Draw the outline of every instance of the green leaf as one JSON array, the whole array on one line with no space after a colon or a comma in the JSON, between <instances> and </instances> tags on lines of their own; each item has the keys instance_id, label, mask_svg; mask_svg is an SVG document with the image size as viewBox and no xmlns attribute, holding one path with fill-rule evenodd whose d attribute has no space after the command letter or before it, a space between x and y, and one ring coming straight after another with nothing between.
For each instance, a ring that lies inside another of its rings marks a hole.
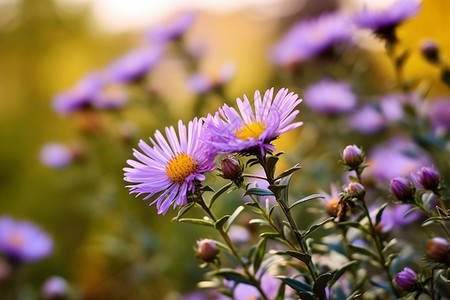
<instances>
[{"instance_id":1,"label":"green leaf","mask_svg":"<svg viewBox=\"0 0 450 300\"><path fill-rule=\"evenodd\" d=\"M395 238L394 238L390 240L386 246L382 249L382 253L385 254L394 246L395 246L398 240Z\"/></svg>"},{"instance_id":2,"label":"green leaf","mask_svg":"<svg viewBox=\"0 0 450 300\"><path fill-rule=\"evenodd\" d=\"M316 298L315 295L311 292L298 292L299 299L304 300L317 300L317 296Z\"/></svg>"},{"instance_id":3,"label":"green leaf","mask_svg":"<svg viewBox=\"0 0 450 300\"><path fill-rule=\"evenodd\" d=\"M303 238L307 237L310 234L317 229L321 227L330 221L334 220L334 217L329 217L331 218L328 218L319 223L316 224L310 227L307 232L303 234Z\"/></svg>"},{"instance_id":4,"label":"green leaf","mask_svg":"<svg viewBox=\"0 0 450 300\"><path fill-rule=\"evenodd\" d=\"M220 270L209 273L210 276L219 276L237 283L241 283L248 284L252 285L250 281L247 276L243 273L240 272L233 269L225 268L220 269Z\"/></svg>"},{"instance_id":5,"label":"green leaf","mask_svg":"<svg viewBox=\"0 0 450 300\"><path fill-rule=\"evenodd\" d=\"M268 239L264 238L260 240L256 247L256 250L253 261L253 268L254 272L257 272L258 271L261 264L266 251L265 252L266 248L267 240Z\"/></svg>"},{"instance_id":6,"label":"green leaf","mask_svg":"<svg viewBox=\"0 0 450 300\"><path fill-rule=\"evenodd\" d=\"M269 156L266 161L266 167L269 173L269 175L272 179L274 176L275 170L277 162L278 162L279 158L278 156Z\"/></svg>"},{"instance_id":7,"label":"green leaf","mask_svg":"<svg viewBox=\"0 0 450 300\"><path fill-rule=\"evenodd\" d=\"M416 206L413 207L406 212L403 217L404 218L405 218L410 214L417 210L420 210L420 208Z\"/></svg>"},{"instance_id":8,"label":"green leaf","mask_svg":"<svg viewBox=\"0 0 450 300\"><path fill-rule=\"evenodd\" d=\"M212 196L208 205L209 208L211 208L216 199L217 199L224 193L232 186L233 182L231 182L226 185L222 187L217 191Z\"/></svg>"},{"instance_id":9,"label":"green leaf","mask_svg":"<svg viewBox=\"0 0 450 300\"><path fill-rule=\"evenodd\" d=\"M292 176L292 174L281 179L280 184L281 185L286 187L281 192L281 200L285 203L287 204L288 202L289 187Z\"/></svg>"},{"instance_id":10,"label":"green leaf","mask_svg":"<svg viewBox=\"0 0 450 300\"><path fill-rule=\"evenodd\" d=\"M286 177L301 169L300 163L299 165L298 163L289 169L283 172L278 176L274 179L277 180Z\"/></svg>"},{"instance_id":11,"label":"green leaf","mask_svg":"<svg viewBox=\"0 0 450 300\"><path fill-rule=\"evenodd\" d=\"M420 226L424 227L434 223L438 223L442 221L446 221L450 220L450 219L445 219L442 217L431 217L427 219L422 223L422 225Z\"/></svg>"},{"instance_id":12,"label":"green leaf","mask_svg":"<svg viewBox=\"0 0 450 300\"><path fill-rule=\"evenodd\" d=\"M376 226L380 223L382 216L383 211L384 211L387 206L387 203L384 203L379 209L376 215L375 222L375 226Z\"/></svg>"},{"instance_id":13,"label":"green leaf","mask_svg":"<svg viewBox=\"0 0 450 300\"><path fill-rule=\"evenodd\" d=\"M202 192L215 192L215 190L211 187L208 185L204 186L202 186L201 189Z\"/></svg>"},{"instance_id":14,"label":"green leaf","mask_svg":"<svg viewBox=\"0 0 450 300\"><path fill-rule=\"evenodd\" d=\"M287 185L279 184L275 184L273 185L269 185L268 189L273 192L273 196L274 194L277 198L277 195L281 195L282 191L286 189Z\"/></svg>"},{"instance_id":15,"label":"green leaf","mask_svg":"<svg viewBox=\"0 0 450 300\"><path fill-rule=\"evenodd\" d=\"M218 220L217 220L215 224L215 228L218 230L222 230L223 228L223 227L228 220L230 216L228 215L226 215L224 216Z\"/></svg>"},{"instance_id":16,"label":"green leaf","mask_svg":"<svg viewBox=\"0 0 450 300\"><path fill-rule=\"evenodd\" d=\"M340 268L333 272L331 273L334 273L332 278L329 280L328 285L331 287L347 270L359 262L355 260L353 261L351 261L345 264Z\"/></svg>"},{"instance_id":17,"label":"green leaf","mask_svg":"<svg viewBox=\"0 0 450 300\"><path fill-rule=\"evenodd\" d=\"M375 286L385 290L387 291L391 291L391 288L385 283L373 281L374 280L369 280L371 284Z\"/></svg>"},{"instance_id":18,"label":"green leaf","mask_svg":"<svg viewBox=\"0 0 450 300\"><path fill-rule=\"evenodd\" d=\"M302 253L297 251L288 250L286 251L281 251L280 254L286 254L297 259L301 261L307 265L309 264L311 260L311 256L310 255L306 253Z\"/></svg>"},{"instance_id":19,"label":"green leaf","mask_svg":"<svg viewBox=\"0 0 450 300\"><path fill-rule=\"evenodd\" d=\"M281 280L286 284L297 291L307 292L311 292L312 290L310 285L308 284L289 277L283 276L277 276L275 277Z\"/></svg>"},{"instance_id":20,"label":"green leaf","mask_svg":"<svg viewBox=\"0 0 450 300\"><path fill-rule=\"evenodd\" d=\"M262 188L250 188L245 192L244 196L247 195L267 196L274 196L274 194L270 190Z\"/></svg>"},{"instance_id":21,"label":"green leaf","mask_svg":"<svg viewBox=\"0 0 450 300\"><path fill-rule=\"evenodd\" d=\"M340 223L336 223L340 226L347 226L355 228L360 230L367 234L370 234L368 230L363 225L358 222L338 222Z\"/></svg>"},{"instance_id":22,"label":"green leaf","mask_svg":"<svg viewBox=\"0 0 450 300\"><path fill-rule=\"evenodd\" d=\"M251 219L249 222L249 224L254 224L265 225L269 225L267 221L262 219Z\"/></svg>"},{"instance_id":23,"label":"green leaf","mask_svg":"<svg viewBox=\"0 0 450 300\"><path fill-rule=\"evenodd\" d=\"M378 256L367 248L357 246L353 245L349 245L350 249L353 251L358 253L363 254L373 259L378 262Z\"/></svg>"},{"instance_id":24,"label":"green leaf","mask_svg":"<svg viewBox=\"0 0 450 300\"><path fill-rule=\"evenodd\" d=\"M237 207L235 211L232 213L224 227L224 230L227 232L229 228L234 221L244 209L244 206L240 205L242 206Z\"/></svg>"},{"instance_id":25,"label":"green leaf","mask_svg":"<svg viewBox=\"0 0 450 300\"><path fill-rule=\"evenodd\" d=\"M279 238L282 236L279 233L275 232L263 232L265 233L261 233L260 236L262 238L268 238L272 239Z\"/></svg>"},{"instance_id":26,"label":"green leaf","mask_svg":"<svg viewBox=\"0 0 450 300\"><path fill-rule=\"evenodd\" d=\"M295 206L308 201L316 199L323 199L326 197L320 194L312 194L294 202L289 208L290 209L291 209Z\"/></svg>"},{"instance_id":27,"label":"green leaf","mask_svg":"<svg viewBox=\"0 0 450 300\"><path fill-rule=\"evenodd\" d=\"M194 207L196 203L195 202L191 202L187 204L182 206L179 210L176 217L172 219L172 221L174 220L179 221L181 217L193 207Z\"/></svg>"},{"instance_id":28,"label":"green leaf","mask_svg":"<svg viewBox=\"0 0 450 300\"><path fill-rule=\"evenodd\" d=\"M214 227L214 223L210 220L201 219L193 218L182 218L177 221L182 222L194 224L207 226L212 227Z\"/></svg>"},{"instance_id":29,"label":"green leaf","mask_svg":"<svg viewBox=\"0 0 450 300\"><path fill-rule=\"evenodd\" d=\"M282 283L279 288L275 300L284 300L285 298L285 285L286 284Z\"/></svg>"},{"instance_id":30,"label":"green leaf","mask_svg":"<svg viewBox=\"0 0 450 300\"><path fill-rule=\"evenodd\" d=\"M325 289L329 281L333 278L333 274L329 272L330 273L325 273L320 275L315 281L313 285L313 293L314 293L321 299L326 299L326 296Z\"/></svg>"}]
</instances>

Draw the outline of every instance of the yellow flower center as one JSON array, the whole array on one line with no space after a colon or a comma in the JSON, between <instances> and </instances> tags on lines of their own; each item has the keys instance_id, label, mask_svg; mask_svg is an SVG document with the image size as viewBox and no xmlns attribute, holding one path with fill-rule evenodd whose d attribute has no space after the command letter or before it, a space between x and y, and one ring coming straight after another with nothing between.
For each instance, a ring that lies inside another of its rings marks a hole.
<instances>
[{"instance_id":1,"label":"yellow flower center","mask_svg":"<svg viewBox=\"0 0 450 300\"><path fill-rule=\"evenodd\" d=\"M15 247L18 248L22 247L24 245L25 241L23 237L20 233L16 233L14 232L10 234L8 238L10 244Z\"/></svg>"},{"instance_id":2,"label":"yellow flower center","mask_svg":"<svg viewBox=\"0 0 450 300\"><path fill-rule=\"evenodd\" d=\"M194 159L189 155L183 152L177 154L169 161L165 169L167 174L172 181L172 182L180 184L184 182L187 177L195 172L197 168L197 165Z\"/></svg>"},{"instance_id":3,"label":"yellow flower center","mask_svg":"<svg viewBox=\"0 0 450 300\"><path fill-rule=\"evenodd\" d=\"M250 138L258 139L265 129L265 124L263 124L258 121L254 122L250 121L250 122L246 124L244 123L241 128L234 131L236 135L239 139L246 140Z\"/></svg>"}]
</instances>

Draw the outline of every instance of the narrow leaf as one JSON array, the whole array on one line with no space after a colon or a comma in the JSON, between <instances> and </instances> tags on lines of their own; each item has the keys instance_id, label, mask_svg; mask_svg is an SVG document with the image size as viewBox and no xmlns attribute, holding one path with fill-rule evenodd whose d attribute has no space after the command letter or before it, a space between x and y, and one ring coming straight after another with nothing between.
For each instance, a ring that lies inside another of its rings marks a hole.
<instances>
[{"instance_id":1,"label":"narrow leaf","mask_svg":"<svg viewBox=\"0 0 450 300\"><path fill-rule=\"evenodd\" d=\"M245 274L237 271L233 269L225 268L220 269L220 270L209 273L212 276L219 276L225 278L225 279L233 281L237 283L243 283L252 285L251 284L251 283Z\"/></svg>"},{"instance_id":2,"label":"narrow leaf","mask_svg":"<svg viewBox=\"0 0 450 300\"><path fill-rule=\"evenodd\" d=\"M387 206L387 203L384 203L379 209L376 215L375 222L375 226L376 226L380 223L382 216L383 211L384 211Z\"/></svg>"},{"instance_id":3,"label":"narrow leaf","mask_svg":"<svg viewBox=\"0 0 450 300\"><path fill-rule=\"evenodd\" d=\"M191 218L182 218L177 221L182 222L194 224L207 226L212 227L214 227L214 223L212 221L203 219Z\"/></svg>"},{"instance_id":4,"label":"narrow leaf","mask_svg":"<svg viewBox=\"0 0 450 300\"><path fill-rule=\"evenodd\" d=\"M218 220L216 221L215 226L216 229L221 230L229 218L230 216L228 215L226 215L224 216Z\"/></svg>"},{"instance_id":5,"label":"narrow leaf","mask_svg":"<svg viewBox=\"0 0 450 300\"><path fill-rule=\"evenodd\" d=\"M250 188L245 192L244 196L247 195L267 196L274 196L274 194L270 190L262 188Z\"/></svg>"},{"instance_id":6,"label":"narrow leaf","mask_svg":"<svg viewBox=\"0 0 450 300\"><path fill-rule=\"evenodd\" d=\"M269 156L266 162L267 169L269 172L270 177L273 178L275 173L276 163L278 162L279 158L278 156Z\"/></svg>"},{"instance_id":7,"label":"narrow leaf","mask_svg":"<svg viewBox=\"0 0 450 300\"><path fill-rule=\"evenodd\" d=\"M323 195L319 194L312 194L294 202L289 208L290 209L291 209L295 206L308 201L316 199L324 199L325 197Z\"/></svg>"},{"instance_id":8,"label":"narrow leaf","mask_svg":"<svg viewBox=\"0 0 450 300\"><path fill-rule=\"evenodd\" d=\"M193 202L191 202L186 205L184 205L180 208L176 217L172 219L172 221L174 220L179 221L183 215L191 209L197 203Z\"/></svg>"},{"instance_id":9,"label":"narrow leaf","mask_svg":"<svg viewBox=\"0 0 450 300\"><path fill-rule=\"evenodd\" d=\"M265 238L260 240L256 248L256 251L254 256L253 265L253 269L256 273L258 271L263 259L266 249L267 239Z\"/></svg>"},{"instance_id":10,"label":"narrow leaf","mask_svg":"<svg viewBox=\"0 0 450 300\"><path fill-rule=\"evenodd\" d=\"M285 285L286 284L282 283L279 288L275 300L284 300L285 298Z\"/></svg>"},{"instance_id":11,"label":"narrow leaf","mask_svg":"<svg viewBox=\"0 0 450 300\"><path fill-rule=\"evenodd\" d=\"M292 167L289 169L283 172L278 176L274 179L277 180L286 177L292 174L296 171L300 170L301 168L300 164L297 163L297 164Z\"/></svg>"},{"instance_id":12,"label":"narrow leaf","mask_svg":"<svg viewBox=\"0 0 450 300\"><path fill-rule=\"evenodd\" d=\"M228 231L229 228L234 221L244 209L244 206L241 205L232 213L224 227L224 230L227 231Z\"/></svg>"},{"instance_id":13,"label":"narrow leaf","mask_svg":"<svg viewBox=\"0 0 450 300\"><path fill-rule=\"evenodd\" d=\"M367 248L365 248L353 245L349 245L352 251L357 252L361 254L363 254L373 259L375 260L373 261L378 261L378 256Z\"/></svg>"},{"instance_id":14,"label":"narrow leaf","mask_svg":"<svg viewBox=\"0 0 450 300\"><path fill-rule=\"evenodd\" d=\"M226 185L222 187L214 193L209 202L208 207L211 208L216 199L217 199L231 187L233 183L231 182Z\"/></svg>"},{"instance_id":15,"label":"narrow leaf","mask_svg":"<svg viewBox=\"0 0 450 300\"><path fill-rule=\"evenodd\" d=\"M328 283L329 286L331 287L347 270L353 266L358 263L355 259L354 261L351 261L345 264L340 268L334 272L333 278L330 279Z\"/></svg>"},{"instance_id":16,"label":"narrow leaf","mask_svg":"<svg viewBox=\"0 0 450 300\"><path fill-rule=\"evenodd\" d=\"M297 291L310 292L312 291L310 285L292 278L284 276L277 276L275 277L281 280L286 284Z\"/></svg>"},{"instance_id":17,"label":"narrow leaf","mask_svg":"<svg viewBox=\"0 0 450 300\"><path fill-rule=\"evenodd\" d=\"M303 253L296 251L295 251L288 250L284 252L284 253L301 261L307 265L309 264L311 260L311 256L309 254L305 253Z\"/></svg>"},{"instance_id":18,"label":"narrow leaf","mask_svg":"<svg viewBox=\"0 0 450 300\"><path fill-rule=\"evenodd\" d=\"M326 296L325 289L329 281L333 278L333 274L331 273L323 273L325 274L321 274L316 280L313 285L313 292L321 299L326 299Z\"/></svg>"},{"instance_id":19,"label":"narrow leaf","mask_svg":"<svg viewBox=\"0 0 450 300\"><path fill-rule=\"evenodd\" d=\"M334 220L334 217L329 217L331 218L326 219L323 221L310 227L307 232L303 235L303 237L307 237L310 234L317 229L321 227L330 221Z\"/></svg>"},{"instance_id":20,"label":"narrow leaf","mask_svg":"<svg viewBox=\"0 0 450 300\"><path fill-rule=\"evenodd\" d=\"M272 239L276 238L280 238L282 236L279 233L275 232L265 232L260 234L260 237L264 238L268 238Z\"/></svg>"}]
</instances>

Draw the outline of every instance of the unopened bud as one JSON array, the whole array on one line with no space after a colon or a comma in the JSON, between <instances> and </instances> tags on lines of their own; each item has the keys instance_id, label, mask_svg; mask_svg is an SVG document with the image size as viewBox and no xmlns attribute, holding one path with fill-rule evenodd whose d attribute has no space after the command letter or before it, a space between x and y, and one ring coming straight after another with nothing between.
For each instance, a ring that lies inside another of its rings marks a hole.
<instances>
[{"instance_id":1,"label":"unopened bud","mask_svg":"<svg viewBox=\"0 0 450 300\"><path fill-rule=\"evenodd\" d=\"M346 191L347 191L348 194L356 198L361 199L363 198L365 194L365 190L364 186L359 183L355 182L351 182L347 187Z\"/></svg>"},{"instance_id":2,"label":"unopened bud","mask_svg":"<svg viewBox=\"0 0 450 300\"><path fill-rule=\"evenodd\" d=\"M221 160L221 167L223 174L224 179L229 179L236 183L236 182L240 182L242 179L242 170L241 166L238 161L229 156L228 156Z\"/></svg>"},{"instance_id":3,"label":"unopened bud","mask_svg":"<svg viewBox=\"0 0 450 300\"><path fill-rule=\"evenodd\" d=\"M439 49L437 45L434 41L430 39L426 39L421 43L420 48L422 54L425 59L429 62L435 64L439 63Z\"/></svg>"},{"instance_id":4,"label":"unopened bud","mask_svg":"<svg viewBox=\"0 0 450 300\"><path fill-rule=\"evenodd\" d=\"M450 244L444 239L439 237L435 237L428 242L426 246L426 253L428 257L437 262L444 262L449 261L450 257Z\"/></svg>"},{"instance_id":5,"label":"unopened bud","mask_svg":"<svg viewBox=\"0 0 450 300\"><path fill-rule=\"evenodd\" d=\"M401 177L397 177L392 180L391 181L390 185L390 189L393 195L400 201L404 203L411 203L415 200L414 199L415 188L411 181Z\"/></svg>"},{"instance_id":6,"label":"unopened bud","mask_svg":"<svg viewBox=\"0 0 450 300\"><path fill-rule=\"evenodd\" d=\"M355 145L349 145L344 149L343 154L343 159L346 165L353 169L355 169L360 166L364 159L363 155L362 150Z\"/></svg>"},{"instance_id":7,"label":"unopened bud","mask_svg":"<svg viewBox=\"0 0 450 300\"><path fill-rule=\"evenodd\" d=\"M409 268L405 267L404 269L395 276L395 281L399 288L406 291L410 292L416 290L418 286L418 280L417 275L414 271Z\"/></svg>"},{"instance_id":8,"label":"unopened bud","mask_svg":"<svg viewBox=\"0 0 450 300\"><path fill-rule=\"evenodd\" d=\"M434 168L430 167L422 167L418 173L418 178L417 178L419 182L425 189L430 190L434 190L438 188L439 184L439 175L437 171Z\"/></svg>"},{"instance_id":9,"label":"unopened bud","mask_svg":"<svg viewBox=\"0 0 450 300\"><path fill-rule=\"evenodd\" d=\"M214 261L219 253L220 252L215 243L215 242L209 239L204 239L198 242L197 243L197 256L201 259L206 262L210 262Z\"/></svg>"},{"instance_id":10,"label":"unopened bud","mask_svg":"<svg viewBox=\"0 0 450 300\"><path fill-rule=\"evenodd\" d=\"M42 290L42 294L44 299L53 300L60 300L67 299L68 295L68 285L66 280L61 277L57 276L53 276L48 279L44 284Z\"/></svg>"}]
</instances>

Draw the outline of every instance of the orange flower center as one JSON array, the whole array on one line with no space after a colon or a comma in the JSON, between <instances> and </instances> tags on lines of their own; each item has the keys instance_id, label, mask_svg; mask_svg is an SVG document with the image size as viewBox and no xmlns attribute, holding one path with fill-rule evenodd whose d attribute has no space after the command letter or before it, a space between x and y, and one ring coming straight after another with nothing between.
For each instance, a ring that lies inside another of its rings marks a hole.
<instances>
[{"instance_id":1,"label":"orange flower center","mask_svg":"<svg viewBox=\"0 0 450 300\"><path fill-rule=\"evenodd\" d=\"M182 152L175 155L168 163L165 170L172 182L180 184L184 182L187 177L192 174L196 171L197 167L196 161L189 155L183 152Z\"/></svg>"},{"instance_id":2,"label":"orange flower center","mask_svg":"<svg viewBox=\"0 0 450 300\"><path fill-rule=\"evenodd\" d=\"M21 248L24 245L25 241L23 237L20 233L16 233L14 232L10 234L8 238L10 245L11 245L17 248Z\"/></svg>"},{"instance_id":3,"label":"orange flower center","mask_svg":"<svg viewBox=\"0 0 450 300\"><path fill-rule=\"evenodd\" d=\"M265 124L263 124L258 121L255 122L251 121L250 122L246 124L244 123L241 128L234 131L236 135L239 139L246 140L250 138L258 139L259 137L264 131L266 127Z\"/></svg>"}]
</instances>

